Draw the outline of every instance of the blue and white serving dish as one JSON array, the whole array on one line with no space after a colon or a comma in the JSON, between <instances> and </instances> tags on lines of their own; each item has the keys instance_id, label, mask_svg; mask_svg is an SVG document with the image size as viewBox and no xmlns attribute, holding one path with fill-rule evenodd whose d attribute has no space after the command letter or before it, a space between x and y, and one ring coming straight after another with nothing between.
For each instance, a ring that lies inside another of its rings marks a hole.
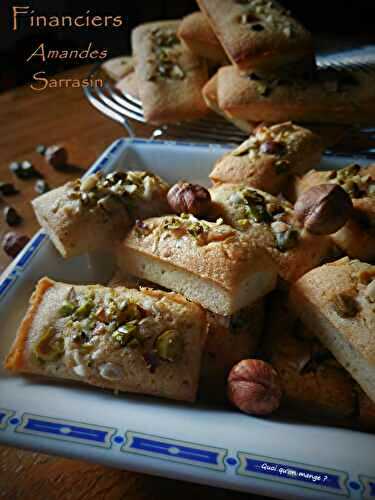
<instances>
[{"instance_id":1,"label":"blue and white serving dish","mask_svg":"<svg viewBox=\"0 0 375 500\"><path fill-rule=\"evenodd\" d=\"M326 500L340 496L355 499L375 499L375 435L348 430L279 420L250 417L233 410L199 404L193 405L180 404L155 398L117 394L78 384L47 380L36 377L10 376L1 368L0 375L0 442L14 446L78 458L121 468L282 498ZM3 361L9 349L34 287L39 278L46 275L54 279L74 283L105 282L111 276L111 260L98 256L80 257L65 261L59 256L45 234L40 231L0 278L0 357ZM91 172L102 170L106 172L120 168L149 170L172 182L180 178L205 183L214 161L226 152L225 146L126 139L120 139L109 147L91 168ZM354 159L330 158L329 166L339 166Z\"/></svg>"}]
</instances>

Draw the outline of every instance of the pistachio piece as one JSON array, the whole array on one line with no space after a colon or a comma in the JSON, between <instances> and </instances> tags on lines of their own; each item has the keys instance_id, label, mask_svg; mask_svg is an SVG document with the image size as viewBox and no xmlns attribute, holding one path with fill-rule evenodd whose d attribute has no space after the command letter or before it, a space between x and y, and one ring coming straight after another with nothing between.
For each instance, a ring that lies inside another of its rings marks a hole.
<instances>
[{"instance_id":1,"label":"pistachio piece","mask_svg":"<svg viewBox=\"0 0 375 500\"><path fill-rule=\"evenodd\" d=\"M266 201L264 197L255 191L249 189L244 191L243 195L246 201L245 212L249 219L259 223L269 223L272 219L266 208Z\"/></svg>"},{"instance_id":2,"label":"pistachio piece","mask_svg":"<svg viewBox=\"0 0 375 500\"><path fill-rule=\"evenodd\" d=\"M274 234L276 239L276 246L279 251L284 252L293 248L297 245L299 234L297 230L290 226L289 226L287 230L280 232L274 230Z\"/></svg>"},{"instance_id":3,"label":"pistachio piece","mask_svg":"<svg viewBox=\"0 0 375 500\"><path fill-rule=\"evenodd\" d=\"M127 346L130 342L135 341L132 345L140 343L136 335L138 328L137 322L138 321L134 320L120 326L112 335L112 338L119 343L123 347Z\"/></svg>"},{"instance_id":4,"label":"pistachio piece","mask_svg":"<svg viewBox=\"0 0 375 500\"><path fill-rule=\"evenodd\" d=\"M334 309L339 316L343 318L352 318L356 316L359 311L359 305L354 296L346 293L342 293L334 296L332 300Z\"/></svg>"},{"instance_id":5,"label":"pistachio piece","mask_svg":"<svg viewBox=\"0 0 375 500\"><path fill-rule=\"evenodd\" d=\"M64 340L60 337L56 338L56 334L55 330L51 327L47 327L37 342L34 347L34 353L38 359L45 361L55 361L61 357L64 352Z\"/></svg>"},{"instance_id":6,"label":"pistachio piece","mask_svg":"<svg viewBox=\"0 0 375 500\"><path fill-rule=\"evenodd\" d=\"M94 306L94 302L90 299L88 299L80 305L76 310L75 313L75 317L79 319L83 319L89 316Z\"/></svg>"},{"instance_id":7,"label":"pistachio piece","mask_svg":"<svg viewBox=\"0 0 375 500\"><path fill-rule=\"evenodd\" d=\"M71 302L65 299L62 305L59 310L59 312L62 317L66 317L72 315L75 311L77 308L77 306Z\"/></svg>"},{"instance_id":8,"label":"pistachio piece","mask_svg":"<svg viewBox=\"0 0 375 500\"><path fill-rule=\"evenodd\" d=\"M184 346L182 336L175 330L167 330L157 337L155 345L158 356L162 359L167 361L174 362L181 358L183 352Z\"/></svg>"},{"instance_id":9,"label":"pistachio piece","mask_svg":"<svg viewBox=\"0 0 375 500\"><path fill-rule=\"evenodd\" d=\"M270 95L271 91L271 89L267 83L261 81L257 81L256 83L256 87L257 91L260 95L264 97L268 97Z\"/></svg>"}]
</instances>

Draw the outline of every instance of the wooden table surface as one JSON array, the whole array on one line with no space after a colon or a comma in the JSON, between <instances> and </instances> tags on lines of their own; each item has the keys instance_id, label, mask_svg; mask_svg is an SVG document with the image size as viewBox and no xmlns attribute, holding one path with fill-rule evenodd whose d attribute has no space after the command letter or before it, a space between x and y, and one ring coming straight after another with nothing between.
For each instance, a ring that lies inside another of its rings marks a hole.
<instances>
[{"instance_id":1,"label":"wooden table surface","mask_svg":"<svg viewBox=\"0 0 375 500\"><path fill-rule=\"evenodd\" d=\"M101 114L88 104L80 88L49 88L39 94L28 87L20 87L0 95L0 181L11 181L20 189L20 194L3 200L1 210L8 204L16 208L25 220L16 231L31 237L38 227L29 202L35 195L34 180L20 181L9 172L9 164L13 161L30 160L43 175L50 186L54 188L77 175L78 171L63 175L46 164L43 158L35 152L36 145L65 144L69 153L69 163L85 170L112 141L126 134L122 127ZM195 498L235 500L247 499L262 500L259 496L249 495L126 471L122 471L88 463L0 446L0 498L30 500L60 500L64 499L95 500L115 500L119 499L138 500L181 500ZM67 76L80 79L89 72L86 66L67 72ZM138 136L149 137L153 129L140 125L135 128ZM0 249L0 273L9 264L10 260ZM0 229L0 239L9 230L1 216Z\"/></svg>"}]
</instances>

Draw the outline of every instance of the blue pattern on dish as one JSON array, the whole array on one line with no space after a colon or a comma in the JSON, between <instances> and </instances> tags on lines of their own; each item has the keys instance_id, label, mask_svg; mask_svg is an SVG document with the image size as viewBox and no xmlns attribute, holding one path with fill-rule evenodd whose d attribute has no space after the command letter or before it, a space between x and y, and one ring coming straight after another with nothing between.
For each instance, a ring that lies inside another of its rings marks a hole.
<instances>
[{"instance_id":1,"label":"blue pattern on dish","mask_svg":"<svg viewBox=\"0 0 375 500\"><path fill-rule=\"evenodd\" d=\"M13 411L1 408L0 411L0 430L2 430L6 428L8 424L9 420L9 419L14 413Z\"/></svg>"},{"instance_id":2,"label":"blue pattern on dish","mask_svg":"<svg viewBox=\"0 0 375 500\"><path fill-rule=\"evenodd\" d=\"M364 489L362 498L365 500L375 498L375 477L371 477L360 475L359 478L363 488Z\"/></svg>"},{"instance_id":3,"label":"blue pattern on dish","mask_svg":"<svg viewBox=\"0 0 375 500\"><path fill-rule=\"evenodd\" d=\"M304 487L333 492L339 495L348 496L349 492L347 485L348 476L345 472L334 470L328 470L312 465L286 461L283 458L281 462L277 459L270 457L260 456L239 452L240 465L237 472L240 475L262 478L279 482L283 482L300 487L302 482Z\"/></svg>"},{"instance_id":4,"label":"blue pattern on dish","mask_svg":"<svg viewBox=\"0 0 375 500\"><path fill-rule=\"evenodd\" d=\"M202 445L156 436L133 432L130 431L126 433L127 443L122 447L122 451L130 453L134 453L148 456L196 466L207 467L214 470L223 471L225 470L224 458L228 450Z\"/></svg>"},{"instance_id":5,"label":"blue pattern on dish","mask_svg":"<svg viewBox=\"0 0 375 500\"><path fill-rule=\"evenodd\" d=\"M110 448L112 436L116 433L116 429L108 427L94 425L86 423L82 423L64 419L57 419L29 414L24 414L22 418L22 422L20 426L16 428L16 432L36 435L48 437L60 440L77 442L106 448Z\"/></svg>"}]
</instances>

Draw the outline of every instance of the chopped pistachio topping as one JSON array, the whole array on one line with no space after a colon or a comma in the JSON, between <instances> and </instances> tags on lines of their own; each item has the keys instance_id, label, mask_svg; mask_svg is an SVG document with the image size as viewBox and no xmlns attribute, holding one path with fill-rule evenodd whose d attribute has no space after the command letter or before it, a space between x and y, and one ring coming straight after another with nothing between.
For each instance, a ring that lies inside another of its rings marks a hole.
<instances>
[{"instance_id":1,"label":"chopped pistachio topping","mask_svg":"<svg viewBox=\"0 0 375 500\"><path fill-rule=\"evenodd\" d=\"M62 317L66 317L72 315L75 311L77 307L75 304L67 300L65 300L62 305L59 311L59 312Z\"/></svg>"},{"instance_id":2,"label":"chopped pistachio topping","mask_svg":"<svg viewBox=\"0 0 375 500\"><path fill-rule=\"evenodd\" d=\"M47 327L44 331L41 336L36 343L33 350L36 357L44 361L55 361L61 357L64 352L64 339L61 337L56 337L56 331L51 327Z\"/></svg>"},{"instance_id":3,"label":"chopped pistachio topping","mask_svg":"<svg viewBox=\"0 0 375 500\"><path fill-rule=\"evenodd\" d=\"M276 245L278 249L282 252L284 252L293 248L297 245L299 236L299 232L291 226L287 230L282 232L278 232L274 231L274 233L276 240Z\"/></svg>"},{"instance_id":4,"label":"chopped pistachio topping","mask_svg":"<svg viewBox=\"0 0 375 500\"><path fill-rule=\"evenodd\" d=\"M229 202L241 208L241 214L242 214L236 222L240 228L246 228L249 224L245 221L250 221L258 223L268 223L272 221L272 216L268 213L265 198L258 192L249 188L246 188L230 195Z\"/></svg>"},{"instance_id":5,"label":"chopped pistachio topping","mask_svg":"<svg viewBox=\"0 0 375 500\"><path fill-rule=\"evenodd\" d=\"M112 334L112 338L116 341L122 346L124 347L129 345L130 347L140 344L140 339L138 335L138 327L137 320L133 320L122 325Z\"/></svg>"},{"instance_id":6,"label":"chopped pistachio topping","mask_svg":"<svg viewBox=\"0 0 375 500\"><path fill-rule=\"evenodd\" d=\"M352 198L359 198L365 196L374 196L375 192L375 182L370 175L361 175L361 167L357 164L352 164L344 168L330 173L329 179L338 184L344 189L345 189Z\"/></svg>"},{"instance_id":7,"label":"chopped pistachio topping","mask_svg":"<svg viewBox=\"0 0 375 500\"><path fill-rule=\"evenodd\" d=\"M298 135L302 132L290 122L271 126L261 126L254 130L248 139L231 152L231 156L248 156L251 160L255 160L259 158L263 155L272 155L277 158L275 168L279 165L287 164L285 158L293 147L293 143L298 139ZM255 80L258 85L263 88L263 81Z\"/></svg>"},{"instance_id":8,"label":"chopped pistachio topping","mask_svg":"<svg viewBox=\"0 0 375 500\"><path fill-rule=\"evenodd\" d=\"M162 79L177 79L181 80L185 78L185 72L179 63L179 59L181 52L181 43L173 30L157 28L151 32L151 40L153 45L154 59L152 66L152 69L148 77L148 80L152 81L157 78Z\"/></svg>"},{"instance_id":9,"label":"chopped pistachio topping","mask_svg":"<svg viewBox=\"0 0 375 500\"><path fill-rule=\"evenodd\" d=\"M184 345L182 337L177 331L173 330L167 330L157 337L155 344L155 347L158 355L161 359L166 360L172 362L178 361L181 357L184 349Z\"/></svg>"},{"instance_id":10,"label":"chopped pistachio topping","mask_svg":"<svg viewBox=\"0 0 375 500\"><path fill-rule=\"evenodd\" d=\"M74 315L76 319L83 319L89 316L94 306L94 302L91 298L87 298L75 311Z\"/></svg>"},{"instance_id":11,"label":"chopped pistachio topping","mask_svg":"<svg viewBox=\"0 0 375 500\"><path fill-rule=\"evenodd\" d=\"M126 172L116 171L104 176L98 173L82 180L72 183L71 187L68 194L68 198L72 200L79 200L81 207L88 209L99 208L109 214L116 212L119 208L121 203L128 207L134 199L138 199L146 201L151 200L155 194L163 193L167 191L168 185L155 175L147 172L131 171Z\"/></svg>"},{"instance_id":12,"label":"chopped pistachio topping","mask_svg":"<svg viewBox=\"0 0 375 500\"><path fill-rule=\"evenodd\" d=\"M181 43L173 29L168 29L156 28L151 32L151 36L156 45L160 47L171 47L175 45L179 45Z\"/></svg>"},{"instance_id":13,"label":"chopped pistachio topping","mask_svg":"<svg viewBox=\"0 0 375 500\"><path fill-rule=\"evenodd\" d=\"M231 234L227 227L223 225L223 218L218 218L215 223L209 223L206 221L198 219L191 214L182 213L179 217L175 216L168 219L163 225L163 229L175 232L182 235L184 234L192 236L196 240L198 244L202 245L210 242L211 241L216 241L223 240Z\"/></svg>"}]
</instances>

